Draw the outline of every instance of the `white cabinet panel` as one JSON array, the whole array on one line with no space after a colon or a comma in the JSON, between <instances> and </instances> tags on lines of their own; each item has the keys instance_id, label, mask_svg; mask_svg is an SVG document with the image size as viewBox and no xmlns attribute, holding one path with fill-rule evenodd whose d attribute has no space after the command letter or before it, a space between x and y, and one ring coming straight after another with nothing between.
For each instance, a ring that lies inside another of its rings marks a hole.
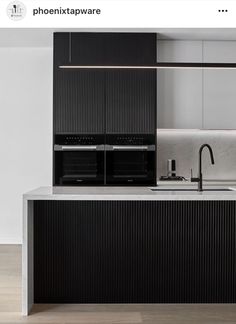
<instances>
[{"instance_id":1,"label":"white cabinet panel","mask_svg":"<svg viewBox=\"0 0 236 324\"><path fill-rule=\"evenodd\" d=\"M157 43L157 61L160 62L202 62L202 41L187 41L175 40L177 41L171 40L158 40Z\"/></svg>"},{"instance_id":2,"label":"white cabinet panel","mask_svg":"<svg viewBox=\"0 0 236 324\"><path fill-rule=\"evenodd\" d=\"M209 70L204 72L204 98L203 105L204 109L203 120L203 125L204 129L236 129L236 71L232 70L216 70L218 71Z\"/></svg>"},{"instance_id":3,"label":"white cabinet panel","mask_svg":"<svg viewBox=\"0 0 236 324\"><path fill-rule=\"evenodd\" d=\"M157 77L157 122L158 128L202 128L202 72L198 70L190 71L192 70L159 70Z\"/></svg>"},{"instance_id":4,"label":"white cabinet panel","mask_svg":"<svg viewBox=\"0 0 236 324\"><path fill-rule=\"evenodd\" d=\"M236 41L204 41L203 44L203 56L204 62L216 63L219 62L227 63L232 62L236 62Z\"/></svg>"},{"instance_id":5,"label":"white cabinet panel","mask_svg":"<svg viewBox=\"0 0 236 324\"><path fill-rule=\"evenodd\" d=\"M204 87L203 98L203 127L206 129L236 129L236 70L205 70L203 80ZM204 43L204 62L236 62L236 42L232 41L209 41Z\"/></svg>"},{"instance_id":6,"label":"white cabinet panel","mask_svg":"<svg viewBox=\"0 0 236 324\"><path fill-rule=\"evenodd\" d=\"M158 128L202 128L202 70L157 70L157 122ZM202 41L158 41L157 49L158 53L158 62L202 62Z\"/></svg>"}]
</instances>

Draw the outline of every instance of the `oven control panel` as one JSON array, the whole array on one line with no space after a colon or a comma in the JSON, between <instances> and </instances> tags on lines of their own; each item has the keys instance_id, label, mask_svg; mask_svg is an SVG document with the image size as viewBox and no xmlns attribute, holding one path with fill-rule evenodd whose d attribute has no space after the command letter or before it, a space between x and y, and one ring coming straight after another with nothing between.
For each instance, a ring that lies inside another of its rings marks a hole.
<instances>
[{"instance_id":1,"label":"oven control panel","mask_svg":"<svg viewBox=\"0 0 236 324\"><path fill-rule=\"evenodd\" d=\"M83 135L73 134L69 134L67 135L55 135L55 144L62 145L92 145L103 144L104 142L104 136L100 135Z\"/></svg>"},{"instance_id":2,"label":"oven control panel","mask_svg":"<svg viewBox=\"0 0 236 324\"><path fill-rule=\"evenodd\" d=\"M145 135L140 134L134 135L116 134L98 135L76 134L56 134L54 140L54 144L61 145L97 145L101 144L118 145L136 145L134 146L141 145L155 145L155 135Z\"/></svg>"},{"instance_id":3,"label":"oven control panel","mask_svg":"<svg viewBox=\"0 0 236 324\"><path fill-rule=\"evenodd\" d=\"M121 134L123 135L107 135L107 143L113 145L154 145L155 143L155 136L151 135L144 135L140 134L134 135L125 135Z\"/></svg>"},{"instance_id":4,"label":"oven control panel","mask_svg":"<svg viewBox=\"0 0 236 324\"><path fill-rule=\"evenodd\" d=\"M143 137L129 136L118 136L116 139L114 144L125 145L140 145L144 144L144 139Z\"/></svg>"}]
</instances>

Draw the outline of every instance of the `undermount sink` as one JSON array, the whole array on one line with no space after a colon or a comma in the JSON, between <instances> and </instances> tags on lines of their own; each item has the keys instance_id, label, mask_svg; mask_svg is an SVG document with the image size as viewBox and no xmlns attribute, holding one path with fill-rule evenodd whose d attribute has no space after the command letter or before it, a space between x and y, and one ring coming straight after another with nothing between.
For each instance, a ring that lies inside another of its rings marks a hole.
<instances>
[{"instance_id":1,"label":"undermount sink","mask_svg":"<svg viewBox=\"0 0 236 324\"><path fill-rule=\"evenodd\" d=\"M176 191L181 192L190 191L197 192L198 190L194 188L170 188L172 189L168 188L153 188L149 190L154 191ZM234 191L234 189L228 188L208 188L204 189L203 187L203 192L207 191L210 192L221 192L230 191Z\"/></svg>"}]
</instances>

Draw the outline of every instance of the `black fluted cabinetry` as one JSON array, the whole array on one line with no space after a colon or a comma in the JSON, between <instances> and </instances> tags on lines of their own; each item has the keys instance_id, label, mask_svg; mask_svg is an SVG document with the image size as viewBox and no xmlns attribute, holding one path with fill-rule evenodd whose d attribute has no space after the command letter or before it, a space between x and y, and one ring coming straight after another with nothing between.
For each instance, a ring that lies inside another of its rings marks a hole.
<instances>
[{"instance_id":1,"label":"black fluted cabinetry","mask_svg":"<svg viewBox=\"0 0 236 324\"><path fill-rule=\"evenodd\" d=\"M152 33L54 33L54 102L53 107L54 134L104 134L108 133L135 134L155 134L156 124L156 71L134 69L130 70L123 69L118 71L103 69L60 69L60 65L147 65L156 63L156 35Z\"/></svg>"},{"instance_id":2,"label":"black fluted cabinetry","mask_svg":"<svg viewBox=\"0 0 236 324\"><path fill-rule=\"evenodd\" d=\"M54 91L54 134L103 134L105 130L105 121L104 117L105 111L104 80L105 77L104 72L100 71L87 70L75 71L66 71L57 69L56 73L56 79L54 82L55 86Z\"/></svg>"},{"instance_id":3,"label":"black fluted cabinetry","mask_svg":"<svg viewBox=\"0 0 236 324\"><path fill-rule=\"evenodd\" d=\"M232 201L34 201L34 303L227 303L236 303L236 203Z\"/></svg>"},{"instance_id":4,"label":"black fluted cabinetry","mask_svg":"<svg viewBox=\"0 0 236 324\"><path fill-rule=\"evenodd\" d=\"M106 72L106 134L155 134L156 126L156 88L156 71L138 70L133 70L121 70L119 71L115 70Z\"/></svg>"}]
</instances>

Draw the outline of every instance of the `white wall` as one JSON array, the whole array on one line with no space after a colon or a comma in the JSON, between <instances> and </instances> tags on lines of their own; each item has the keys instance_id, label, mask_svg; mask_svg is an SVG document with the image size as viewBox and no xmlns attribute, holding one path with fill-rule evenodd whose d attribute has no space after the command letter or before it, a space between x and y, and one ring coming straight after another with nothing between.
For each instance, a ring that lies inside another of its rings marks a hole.
<instances>
[{"instance_id":1,"label":"white wall","mask_svg":"<svg viewBox=\"0 0 236 324\"><path fill-rule=\"evenodd\" d=\"M0 49L0 185L0 243L21 243L22 239L22 193L39 186L51 185L52 145L52 48L34 48L30 47L26 48L2 47Z\"/></svg>"}]
</instances>

